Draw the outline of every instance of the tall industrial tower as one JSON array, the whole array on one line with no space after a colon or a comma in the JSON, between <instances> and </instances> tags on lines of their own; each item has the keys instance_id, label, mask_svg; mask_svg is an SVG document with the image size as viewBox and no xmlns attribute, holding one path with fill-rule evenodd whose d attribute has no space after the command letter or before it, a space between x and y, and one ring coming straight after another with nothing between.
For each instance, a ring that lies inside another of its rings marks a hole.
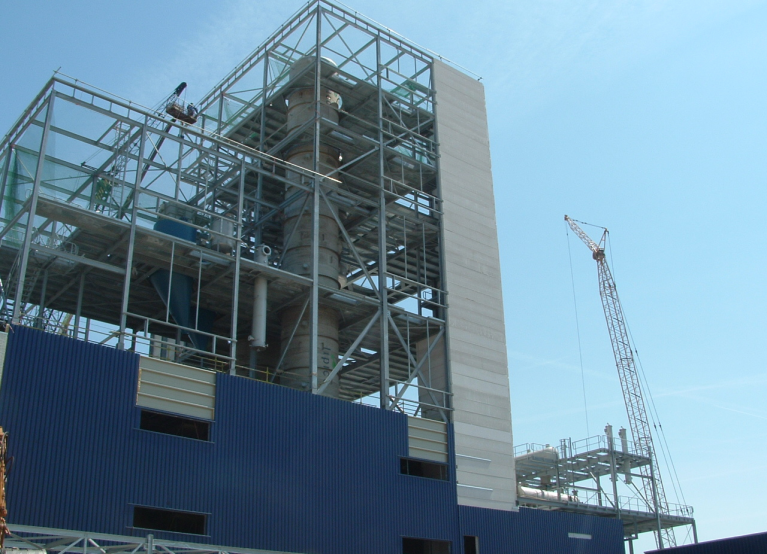
<instances>
[{"instance_id":1,"label":"tall industrial tower","mask_svg":"<svg viewBox=\"0 0 767 554\"><path fill-rule=\"evenodd\" d=\"M148 553L160 536L166 550L182 552L184 541L283 551L354 552L475 552L518 541L517 552L535 551L534 529L547 528L548 546L562 552L605 552L605 545L622 545L620 522L517 508L502 294L484 91L478 79L365 17L323 0L306 5L201 99L199 114L182 123L176 109L152 111L59 75L51 80L0 144L0 264L6 295L2 313L12 325L0 394L0 423L13 434L18 468L8 485L52 508L37 511L8 493L11 530L51 550L67 543L60 528L93 533L139 537ZM49 468L45 452L67 439L73 474ZM23 407L17 400L32 394L45 400ZM66 502L54 502L49 491L66 491ZM65 507L73 502L84 508L75 515Z\"/></svg>"}]
</instances>

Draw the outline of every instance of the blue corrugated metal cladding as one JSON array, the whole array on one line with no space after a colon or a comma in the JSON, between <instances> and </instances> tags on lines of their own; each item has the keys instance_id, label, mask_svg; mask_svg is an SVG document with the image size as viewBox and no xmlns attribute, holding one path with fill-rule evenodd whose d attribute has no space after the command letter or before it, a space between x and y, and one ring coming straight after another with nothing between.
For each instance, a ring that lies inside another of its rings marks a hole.
<instances>
[{"instance_id":1,"label":"blue corrugated metal cladding","mask_svg":"<svg viewBox=\"0 0 767 554\"><path fill-rule=\"evenodd\" d=\"M767 553L767 532L703 542L698 544L689 545L658 551L647 552L647 554L661 553L676 554L763 554Z\"/></svg>"},{"instance_id":2,"label":"blue corrugated metal cladding","mask_svg":"<svg viewBox=\"0 0 767 554\"><path fill-rule=\"evenodd\" d=\"M567 513L521 508L517 513L464 506L459 506L461 534L479 537L479 548L481 553L517 553L536 554L569 553L615 554L624 552L623 537L623 526L618 520L583 516Z\"/></svg>"},{"instance_id":3,"label":"blue corrugated metal cladding","mask_svg":"<svg viewBox=\"0 0 767 554\"><path fill-rule=\"evenodd\" d=\"M401 553L403 536L452 541L454 554L462 553L462 533L479 536L482 553L623 553L619 522L534 511L511 513L457 506L455 476L439 481L400 474L399 459L408 454L407 421L402 415L222 374L217 377L216 419L211 426L210 443L138 429L140 411L135 405L139 357L133 354L16 326L10 337L0 395L0 422L11 434L11 449L16 461L7 485L10 523L118 534L146 535L147 530L131 528L134 505L207 514L206 536L153 532L159 538L296 552L339 553ZM571 532L589 532L595 540L587 541L561 538Z\"/></svg>"}]
</instances>

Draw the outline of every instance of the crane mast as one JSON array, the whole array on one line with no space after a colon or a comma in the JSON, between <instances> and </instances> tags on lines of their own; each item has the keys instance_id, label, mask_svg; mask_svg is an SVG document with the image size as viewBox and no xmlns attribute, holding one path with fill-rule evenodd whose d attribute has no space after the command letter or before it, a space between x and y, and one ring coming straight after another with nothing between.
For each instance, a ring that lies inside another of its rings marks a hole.
<instances>
[{"instance_id":1,"label":"crane mast","mask_svg":"<svg viewBox=\"0 0 767 554\"><path fill-rule=\"evenodd\" d=\"M592 252L592 256L597 263L600 295L624 399L633 440L643 454L651 459L652 467L644 466L639 468L642 477L643 496L650 510L659 513L668 513L669 509L653 444L653 440L634 358L622 309L613 278L605 257L605 243L608 233L606 228L598 244L593 241L578 225L575 221L565 215L565 219L571 229L587 246ZM659 548L677 546L673 528L656 530L655 537Z\"/></svg>"}]
</instances>

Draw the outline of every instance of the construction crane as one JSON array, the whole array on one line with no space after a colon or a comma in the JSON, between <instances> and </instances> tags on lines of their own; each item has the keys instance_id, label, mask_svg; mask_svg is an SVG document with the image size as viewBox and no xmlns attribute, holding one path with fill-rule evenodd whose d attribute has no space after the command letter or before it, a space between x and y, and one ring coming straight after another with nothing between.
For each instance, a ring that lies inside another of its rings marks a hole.
<instances>
[{"instance_id":1,"label":"construction crane","mask_svg":"<svg viewBox=\"0 0 767 554\"><path fill-rule=\"evenodd\" d=\"M605 257L605 245L609 231L605 228L598 245L569 216L565 215L565 220L573 231L586 245L592 252L592 257L597 263L600 295L606 320L628 417L631 432L635 443L642 453L651 459L651 467L643 466L639 468L642 476L643 497L649 509L657 514L670 513L653 444L653 440L634 358L622 309L613 278ZM656 542L659 548L676 547L676 539L672 528L661 529L659 520L659 529L655 532Z\"/></svg>"}]
</instances>

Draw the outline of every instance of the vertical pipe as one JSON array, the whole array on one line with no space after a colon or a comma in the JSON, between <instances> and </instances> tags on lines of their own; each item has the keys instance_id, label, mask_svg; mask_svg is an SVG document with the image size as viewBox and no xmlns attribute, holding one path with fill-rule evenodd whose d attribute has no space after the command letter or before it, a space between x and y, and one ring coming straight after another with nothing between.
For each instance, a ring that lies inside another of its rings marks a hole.
<instances>
[{"instance_id":1,"label":"vertical pipe","mask_svg":"<svg viewBox=\"0 0 767 554\"><path fill-rule=\"evenodd\" d=\"M694 544L698 544L698 540L697 529L695 521L692 522L692 527Z\"/></svg>"},{"instance_id":2,"label":"vertical pipe","mask_svg":"<svg viewBox=\"0 0 767 554\"><path fill-rule=\"evenodd\" d=\"M612 482L614 506L616 510L618 519L620 519L620 514L621 514L617 488L617 473L615 452L614 443L614 438L612 430L612 426L608 424L605 428L605 432L609 443L610 461L611 480Z\"/></svg>"},{"instance_id":3,"label":"vertical pipe","mask_svg":"<svg viewBox=\"0 0 767 554\"><path fill-rule=\"evenodd\" d=\"M14 306L12 320L13 324L19 324L20 309L26 277L26 274L29 258L32 234L39 195L39 191L41 182L47 144L49 136L55 97L55 91L52 90L49 97L48 104L40 146L38 161L37 163L29 212L24 241L22 249L22 256L19 274L19 278L14 301Z\"/></svg>"},{"instance_id":4,"label":"vertical pipe","mask_svg":"<svg viewBox=\"0 0 767 554\"><path fill-rule=\"evenodd\" d=\"M311 375L311 390L313 394L317 394L318 384L318 336L319 314L319 241L320 181L316 175L313 180L312 247L310 305L310 337L309 364ZM315 82L314 98L315 106L313 165L314 173L319 173L321 106L321 23L322 11L318 3L316 14L316 39Z\"/></svg>"},{"instance_id":5,"label":"vertical pipe","mask_svg":"<svg viewBox=\"0 0 767 554\"><path fill-rule=\"evenodd\" d=\"M379 249L378 272L378 286L380 297L381 310L380 337L380 373L379 394L380 408L385 409L390 409L388 392L389 384L389 317L386 273L387 269L386 224L385 171L383 123L383 103L381 73L381 52L380 35L376 39L377 100L379 167L379 222L378 245Z\"/></svg>"},{"instance_id":6,"label":"vertical pipe","mask_svg":"<svg viewBox=\"0 0 767 554\"><path fill-rule=\"evenodd\" d=\"M624 475L626 484L631 484L632 482L630 461L629 460L629 449L627 437L627 432L625 428L621 428L619 431L619 436L621 440L621 448L624 455L624 463L622 468Z\"/></svg>"},{"instance_id":7,"label":"vertical pipe","mask_svg":"<svg viewBox=\"0 0 767 554\"><path fill-rule=\"evenodd\" d=\"M250 341L250 345L254 353L267 348L266 339L267 307L267 279L265 274L261 273L255 279L252 323ZM256 246L255 258L255 262L266 265L271 251L269 247L265 245Z\"/></svg>"},{"instance_id":8,"label":"vertical pipe","mask_svg":"<svg viewBox=\"0 0 767 554\"><path fill-rule=\"evenodd\" d=\"M124 338L126 330L133 262L137 224L137 217L139 202L140 187L142 175L141 169L143 166L146 135L147 117L145 117L144 122L141 127L141 134L139 138L139 149L135 181L132 196L131 219L131 225L128 238L128 247L123 288L123 294L121 307L120 328L120 335L118 339L118 349L124 349ZM170 305L170 290L168 300L168 305Z\"/></svg>"},{"instance_id":9,"label":"vertical pipe","mask_svg":"<svg viewBox=\"0 0 767 554\"><path fill-rule=\"evenodd\" d=\"M233 277L233 288L231 330L230 345L230 363L229 374L236 375L237 336L238 330L238 315L239 295L241 256L241 244L243 236L243 211L245 179L245 160L243 156L240 169L239 193L237 214L235 250L235 273Z\"/></svg>"}]
</instances>

